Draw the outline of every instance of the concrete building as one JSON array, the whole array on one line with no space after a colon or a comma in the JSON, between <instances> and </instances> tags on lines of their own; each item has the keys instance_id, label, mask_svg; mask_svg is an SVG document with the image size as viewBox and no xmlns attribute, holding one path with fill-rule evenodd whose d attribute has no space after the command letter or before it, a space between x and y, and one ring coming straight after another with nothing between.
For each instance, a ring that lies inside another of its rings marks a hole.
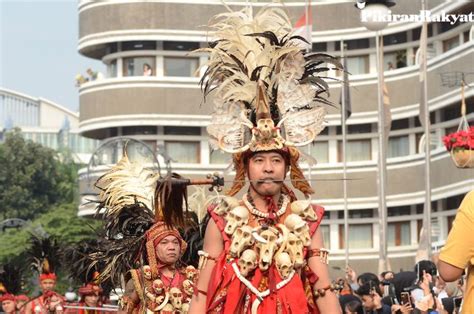
<instances>
[{"instance_id":1,"label":"concrete building","mask_svg":"<svg viewBox=\"0 0 474 314\"><path fill-rule=\"evenodd\" d=\"M144 141L153 151L162 146L174 161L173 170L185 176L201 176L226 169L230 156L210 151L205 128L209 120L210 103L202 104L197 68L208 60L206 55L188 53L197 48L206 46L207 38L205 26L212 16L225 10L220 1L155 0L151 1L80 1L78 9L80 28L78 50L84 56L102 61L108 67L105 79L84 83L80 89L80 115L79 130L82 135L97 140L126 136ZM357 179L348 182L350 264L360 271L376 269L379 248L377 203L377 81L374 33L366 30L361 24L358 11L352 1L313 1L311 9L313 16L312 49L340 56L341 41L345 44L351 85L352 115L348 120L348 176ZM424 172L423 131L418 120L420 95L419 70L416 57L421 29L420 22L390 23L383 31L385 76L391 102L392 125L388 148L388 225L387 236L389 257L393 270L412 269L422 224L424 194ZM460 89L456 86L442 86L441 73L474 72L473 22L444 23L432 21L429 25L428 97L432 129L432 238L434 252L443 244L463 195L474 187L473 170L457 170L441 143L442 136L457 129L460 116ZM331 265L342 266L344 262L342 167L341 159L342 139L340 112L334 108L327 118L327 128L306 151L319 161L310 169L303 164L306 174L311 174L316 192L314 201L325 206L327 211L321 226L327 246L331 251ZM431 0L428 5L433 15L442 12L460 14L474 12L474 3L463 1ZM90 182L103 171L89 172L84 169L81 173L81 193L85 201L93 193ZM391 13L419 14L420 1L399 0ZM294 22L304 13L305 1L287 1L286 8ZM466 89L469 121L474 119L474 89ZM331 100L339 103L340 83L331 82ZM78 215L90 215L93 209L83 201ZM230 6L236 10L246 5L246 1L232 1ZM256 9L269 3L261 1L250 1ZM473 83L474 75L466 75L467 83ZM341 73L327 73L337 76Z\"/></svg>"},{"instance_id":2,"label":"concrete building","mask_svg":"<svg viewBox=\"0 0 474 314\"><path fill-rule=\"evenodd\" d=\"M4 133L14 128L20 128L24 138L35 142L56 150L68 149L73 155L75 162L82 164L88 163L91 155L99 144L98 140L83 137L79 133L79 114L53 102L43 98L37 98L7 89L0 88L0 141L4 140Z\"/></svg>"}]
</instances>

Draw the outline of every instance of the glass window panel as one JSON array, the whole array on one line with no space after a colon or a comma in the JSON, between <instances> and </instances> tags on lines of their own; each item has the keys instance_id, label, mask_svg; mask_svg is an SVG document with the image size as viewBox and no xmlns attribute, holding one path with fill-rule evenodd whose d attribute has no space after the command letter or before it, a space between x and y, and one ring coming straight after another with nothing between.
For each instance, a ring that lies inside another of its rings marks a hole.
<instances>
[{"instance_id":1,"label":"glass window panel","mask_svg":"<svg viewBox=\"0 0 474 314\"><path fill-rule=\"evenodd\" d=\"M328 142L313 142L310 148L310 153L312 157L316 159L318 163L328 163L329 161L328 154L329 146Z\"/></svg>"},{"instance_id":2,"label":"glass window panel","mask_svg":"<svg viewBox=\"0 0 474 314\"><path fill-rule=\"evenodd\" d=\"M349 226L349 248L353 249L372 248L373 244L372 236L373 232L372 224L353 224ZM339 225L340 245L340 249L344 249L344 225Z\"/></svg>"},{"instance_id":3,"label":"glass window panel","mask_svg":"<svg viewBox=\"0 0 474 314\"><path fill-rule=\"evenodd\" d=\"M198 67L199 63L199 58L170 57L164 57L164 75L167 76L190 77L196 76L197 75L196 71Z\"/></svg>"},{"instance_id":4,"label":"glass window panel","mask_svg":"<svg viewBox=\"0 0 474 314\"><path fill-rule=\"evenodd\" d=\"M166 151L170 156L174 160L179 163L200 163L200 146L199 142L179 142L165 141L165 147Z\"/></svg>"},{"instance_id":5,"label":"glass window panel","mask_svg":"<svg viewBox=\"0 0 474 314\"><path fill-rule=\"evenodd\" d=\"M328 249L330 248L330 226L328 225L320 225L319 227L321 230L323 238L324 243L324 247Z\"/></svg>"},{"instance_id":6,"label":"glass window panel","mask_svg":"<svg viewBox=\"0 0 474 314\"><path fill-rule=\"evenodd\" d=\"M163 48L164 50L183 51L192 51L199 48L200 45L199 42L189 42L169 41L164 41L163 44Z\"/></svg>"},{"instance_id":7,"label":"glass window panel","mask_svg":"<svg viewBox=\"0 0 474 314\"><path fill-rule=\"evenodd\" d=\"M346 142L346 161L349 162L354 161L358 161L371 160L371 140L351 140ZM338 141L338 162L342 162L342 141Z\"/></svg>"},{"instance_id":8,"label":"glass window panel","mask_svg":"<svg viewBox=\"0 0 474 314\"><path fill-rule=\"evenodd\" d=\"M155 50L156 48L156 41L128 41L122 43L122 51L137 50Z\"/></svg>"},{"instance_id":9,"label":"glass window panel","mask_svg":"<svg viewBox=\"0 0 474 314\"><path fill-rule=\"evenodd\" d=\"M117 77L117 60L113 60L110 64L107 65L107 77Z\"/></svg>"},{"instance_id":10,"label":"glass window panel","mask_svg":"<svg viewBox=\"0 0 474 314\"><path fill-rule=\"evenodd\" d=\"M211 164L228 164L230 163L232 159L230 154L222 152L223 151L218 150L214 150L210 152L210 159L209 159Z\"/></svg>"},{"instance_id":11,"label":"glass window panel","mask_svg":"<svg viewBox=\"0 0 474 314\"><path fill-rule=\"evenodd\" d=\"M443 52L445 52L454 48L460 45L459 36L457 36L450 39L443 41Z\"/></svg>"},{"instance_id":12,"label":"glass window panel","mask_svg":"<svg viewBox=\"0 0 474 314\"><path fill-rule=\"evenodd\" d=\"M409 140L408 136L400 136L398 137L391 137L389 138L388 147L388 156L389 158L393 157L397 157L409 155Z\"/></svg>"},{"instance_id":13,"label":"glass window panel","mask_svg":"<svg viewBox=\"0 0 474 314\"><path fill-rule=\"evenodd\" d=\"M198 136L201 135L201 128L197 127L187 127L169 126L165 126L164 129L164 134L167 135L194 135Z\"/></svg>"},{"instance_id":14,"label":"glass window panel","mask_svg":"<svg viewBox=\"0 0 474 314\"><path fill-rule=\"evenodd\" d=\"M410 222L397 222L393 223L388 223L387 238L387 246L399 246L410 245Z\"/></svg>"},{"instance_id":15,"label":"glass window panel","mask_svg":"<svg viewBox=\"0 0 474 314\"><path fill-rule=\"evenodd\" d=\"M155 66L155 57L137 57L135 58L125 58L123 62L124 66L123 67L123 76L149 76L154 75L155 71L154 72Z\"/></svg>"},{"instance_id":16,"label":"glass window panel","mask_svg":"<svg viewBox=\"0 0 474 314\"><path fill-rule=\"evenodd\" d=\"M368 56L363 55L365 56L359 56L347 57L347 66L348 72L354 75L357 74L364 74L369 72L369 67Z\"/></svg>"}]
</instances>

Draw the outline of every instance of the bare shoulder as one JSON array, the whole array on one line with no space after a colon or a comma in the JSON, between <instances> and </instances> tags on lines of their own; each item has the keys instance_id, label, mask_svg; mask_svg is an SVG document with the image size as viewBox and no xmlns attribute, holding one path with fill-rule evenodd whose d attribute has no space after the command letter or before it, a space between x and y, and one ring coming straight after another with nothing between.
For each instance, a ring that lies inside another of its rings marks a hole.
<instances>
[{"instance_id":1,"label":"bare shoulder","mask_svg":"<svg viewBox=\"0 0 474 314\"><path fill-rule=\"evenodd\" d=\"M223 243L223 239L221 233L213 219L210 219L208 224L206 230L203 249L212 256L216 256L221 253L224 247Z\"/></svg>"}]
</instances>

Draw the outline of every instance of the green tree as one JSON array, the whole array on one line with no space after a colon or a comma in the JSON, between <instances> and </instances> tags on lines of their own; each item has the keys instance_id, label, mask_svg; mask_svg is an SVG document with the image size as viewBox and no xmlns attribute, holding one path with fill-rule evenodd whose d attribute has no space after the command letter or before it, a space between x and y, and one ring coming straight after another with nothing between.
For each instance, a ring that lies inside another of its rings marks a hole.
<instances>
[{"instance_id":1,"label":"green tree","mask_svg":"<svg viewBox=\"0 0 474 314\"><path fill-rule=\"evenodd\" d=\"M19 130L15 130L6 134L5 142L0 145L0 221L7 218L33 219L40 214L46 212L51 205L60 203L73 201L77 175L77 167L72 163L61 163L57 152L53 150L23 138Z\"/></svg>"}]
</instances>

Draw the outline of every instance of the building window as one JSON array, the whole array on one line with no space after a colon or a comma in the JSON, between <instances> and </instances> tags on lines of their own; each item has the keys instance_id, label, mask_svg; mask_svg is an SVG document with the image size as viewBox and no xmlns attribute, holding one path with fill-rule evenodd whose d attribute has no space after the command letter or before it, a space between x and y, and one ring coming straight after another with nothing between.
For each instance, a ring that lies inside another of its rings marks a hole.
<instances>
[{"instance_id":1,"label":"building window","mask_svg":"<svg viewBox=\"0 0 474 314\"><path fill-rule=\"evenodd\" d=\"M409 140L408 136L398 136L396 137L391 137L389 138L388 147L388 156L389 158L396 157L405 156L409 155Z\"/></svg>"},{"instance_id":2,"label":"building window","mask_svg":"<svg viewBox=\"0 0 474 314\"><path fill-rule=\"evenodd\" d=\"M200 142L174 141L165 141L165 150L173 160L179 163L200 163Z\"/></svg>"},{"instance_id":3,"label":"building window","mask_svg":"<svg viewBox=\"0 0 474 314\"><path fill-rule=\"evenodd\" d=\"M329 161L328 154L329 146L328 142L313 142L311 146L310 147L310 155L316 159L318 164L319 163L328 163Z\"/></svg>"},{"instance_id":4,"label":"building window","mask_svg":"<svg viewBox=\"0 0 474 314\"><path fill-rule=\"evenodd\" d=\"M134 58L124 58L123 76L149 76L154 75L155 71L155 57L136 57Z\"/></svg>"},{"instance_id":5,"label":"building window","mask_svg":"<svg viewBox=\"0 0 474 314\"><path fill-rule=\"evenodd\" d=\"M230 154L222 152L223 151L217 150L213 150L210 152L210 156L209 160L211 164L228 164L230 163L232 159Z\"/></svg>"},{"instance_id":6,"label":"building window","mask_svg":"<svg viewBox=\"0 0 474 314\"><path fill-rule=\"evenodd\" d=\"M327 51L327 43L325 42L317 42L312 44L312 51L317 52L322 52L326 53Z\"/></svg>"},{"instance_id":7,"label":"building window","mask_svg":"<svg viewBox=\"0 0 474 314\"><path fill-rule=\"evenodd\" d=\"M107 66L107 77L117 77L117 60L112 60Z\"/></svg>"},{"instance_id":8,"label":"building window","mask_svg":"<svg viewBox=\"0 0 474 314\"><path fill-rule=\"evenodd\" d=\"M409 119L407 118L405 119L393 120L391 124L391 130L395 130L408 129L409 127Z\"/></svg>"},{"instance_id":9,"label":"building window","mask_svg":"<svg viewBox=\"0 0 474 314\"><path fill-rule=\"evenodd\" d=\"M201 128L197 127L187 127L169 126L165 126L164 129L164 134L167 135L186 135L197 136L201 135Z\"/></svg>"},{"instance_id":10,"label":"building window","mask_svg":"<svg viewBox=\"0 0 474 314\"><path fill-rule=\"evenodd\" d=\"M324 244L324 248L330 249L330 226L328 225L320 225L319 227L321 231L323 238Z\"/></svg>"},{"instance_id":11,"label":"building window","mask_svg":"<svg viewBox=\"0 0 474 314\"><path fill-rule=\"evenodd\" d=\"M139 50L156 50L156 41L128 41L122 43L122 51Z\"/></svg>"},{"instance_id":12,"label":"building window","mask_svg":"<svg viewBox=\"0 0 474 314\"><path fill-rule=\"evenodd\" d=\"M372 224L353 224L349 226L349 236L348 234L349 242L349 248L354 249L373 248L373 230ZM345 249L344 242L344 225L339 225L339 249Z\"/></svg>"},{"instance_id":13,"label":"building window","mask_svg":"<svg viewBox=\"0 0 474 314\"><path fill-rule=\"evenodd\" d=\"M400 50L390 53L384 54L384 61L385 63L384 70L391 70L399 68L402 68L407 66L407 61L406 50Z\"/></svg>"},{"instance_id":14,"label":"building window","mask_svg":"<svg viewBox=\"0 0 474 314\"><path fill-rule=\"evenodd\" d=\"M371 140L351 140L346 142L346 162L358 161L371 160ZM342 162L342 141L338 141L338 162Z\"/></svg>"},{"instance_id":15,"label":"building window","mask_svg":"<svg viewBox=\"0 0 474 314\"><path fill-rule=\"evenodd\" d=\"M411 211L410 206L401 206L397 207L389 207L388 210L388 216L390 217L397 216L401 216L410 215Z\"/></svg>"},{"instance_id":16,"label":"building window","mask_svg":"<svg viewBox=\"0 0 474 314\"><path fill-rule=\"evenodd\" d=\"M199 42L189 42L169 41L164 41L163 44L163 50L174 51L192 51L196 49L200 48L200 46Z\"/></svg>"},{"instance_id":17,"label":"building window","mask_svg":"<svg viewBox=\"0 0 474 314\"><path fill-rule=\"evenodd\" d=\"M164 76L188 77L192 77L197 75L196 71L197 71L199 64L199 58L175 57L164 57Z\"/></svg>"},{"instance_id":18,"label":"building window","mask_svg":"<svg viewBox=\"0 0 474 314\"><path fill-rule=\"evenodd\" d=\"M126 136L127 135L152 135L157 134L157 127L155 126L130 126L126 127L122 127L122 135Z\"/></svg>"},{"instance_id":19,"label":"building window","mask_svg":"<svg viewBox=\"0 0 474 314\"><path fill-rule=\"evenodd\" d=\"M364 55L362 56L355 56L347 57L347 70L351 75L364 74L369 73L369 57L368 55Z\"/></svg>"},{"instance_id":20,"label":"building window","mask_svg":"<svg viewBox=\"0 0 474 314\"><path fill-rule=\"evenodd\" d=\"M410 222L395 222L391 223L388 223L387 238L387 244L389 247L398 246L410 245Z\"/></svg>"},{"instance_id":21,"label":"building window","mask_svg":"<svg viewBox=\"0 0 474 314\"><path fill-rule=\"evenodd\" d=\"M371 133L372 131L372 129L371 124L357 124L353 125L348 125L347 128L347 133L350 134L356 134ZM336 129L336 134L338 135L342 135L342 128L341 126L337 126Z\"/></svg>"},{"instance_id":22,"label":"building window","mask_svg":"<svg viewBox=\"0 0 474 314\"><path fill-rule=\"evenodd\" d=\"M350 220L351 219L369 218L373 217L373 209L363 209L359 210L349 210L348 212ZM343 219L344 217L344 211L338 211L338 219Z\"/></svg>"},{"instance_id":23,"label":"building window","mask_svg":"<svg viewBox=\"0 0 474 314\"><path fill-rule=\"evenodd\" d=\"M457 196L452 196L447 198L446 201L447 210L459 209L457 208L459 208L464 197L464 195L455 195Z\"/></svg>"},{"instance_id":24,"label":"building window","mask_svg":"<svg viewBox=\"0 0 474 314\"><path fill-rule=\"evenodd\" d=\"M459 36L457 35L454 37L443 41L443 52L445 52L459 46L460 44L459 40Z\"/></svg>"},{"instance_id":25,"label":"building window","mask_svg":"<svg viewBox=\"0 0 474 314\"><path fill-rule=\"evenodd\" d=\"M383 45L386 46L404 43L407 42L407 32L403 31L405 32L401 32L393 34L383 36Z\"/></svg>"}]
</instances>

